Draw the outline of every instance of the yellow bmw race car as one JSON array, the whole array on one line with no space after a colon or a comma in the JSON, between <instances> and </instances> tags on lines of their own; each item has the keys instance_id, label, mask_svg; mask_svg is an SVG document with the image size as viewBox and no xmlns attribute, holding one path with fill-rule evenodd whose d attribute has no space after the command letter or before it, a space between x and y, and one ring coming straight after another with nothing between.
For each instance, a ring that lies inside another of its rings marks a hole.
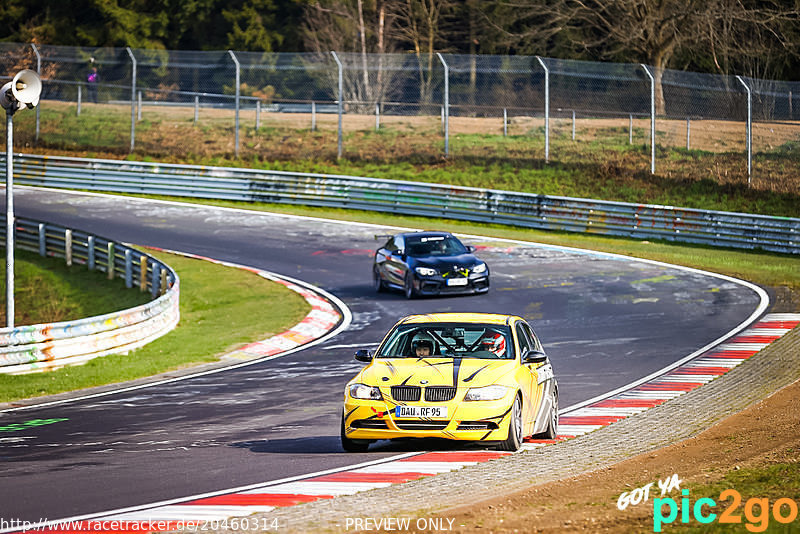
<instances>
[{"instance_id":1,"label":"yellow bmw race car","mask_svg":"<svg viewBox=\"0 0 800 534\"><path fill-rule=\"evenodd\" d=\"M526 435L555 439L558 423L558 389L553 370L538 338L528 323L516 316L476 313L443 313L407 316L395 324L375 351L359 350L355 355L356 360L370 363L346 385L341 427L341 438L344 451L365 452L370 443L382 439L433 437L491 443L503 450L517 451Z\"/></svg>"}]
</instances>

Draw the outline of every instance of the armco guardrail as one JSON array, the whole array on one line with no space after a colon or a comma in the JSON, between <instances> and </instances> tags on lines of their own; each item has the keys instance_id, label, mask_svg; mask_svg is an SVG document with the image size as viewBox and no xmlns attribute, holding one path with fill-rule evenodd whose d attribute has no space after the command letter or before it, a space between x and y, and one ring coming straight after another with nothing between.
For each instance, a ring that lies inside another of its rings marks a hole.
<instances>
[{"instance_id":1,"label":"armco guardrail","mask_svg":"<svg viewBox=\"0 0 800 534\"><path fill-rule=\"evenodd\" d=\"M233 168L27 155L15 157L16 183L40 186L143 194L336 207L502 224L533 228L629 237L639 239L657 239L729 247L755 249L794 254L800 253L800 219L639 204L539 195L496 190L334 175L327 175Z\"/></svg>"},{"instance_id":2,"label":"armco guardrail","mask_svg":"<svg viewBox=\"0 0 800 534\"><path fill-rule=\"evenodd\" d=\"M17 217L15 228L15 243L17 248L52 256L64 258L68 265L83 264L89 269L103 271L108 278L124 278L127 287L150 292L154 300L136 307L100 316L71 321L0 329L0 373L17 374L34 372L83 363L93 358L114 353L123 353L143 345L167 333L177 325L179 318L179 278L171 268L154 257L123 244L77 230L65 228L54 224ZM6 238L4 226L0 231L3 244Z\"/></svg>"}]
</instances>

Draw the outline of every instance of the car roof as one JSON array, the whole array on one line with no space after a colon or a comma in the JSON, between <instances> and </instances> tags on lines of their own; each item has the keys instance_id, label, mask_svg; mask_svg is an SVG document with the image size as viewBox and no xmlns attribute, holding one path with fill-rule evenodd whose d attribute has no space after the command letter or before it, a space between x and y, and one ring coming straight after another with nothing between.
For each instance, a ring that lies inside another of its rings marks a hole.
<instances>
[{"instance_id":1,"label":"car roof","mask_svg":"<svg viewBox=\"0 0 800 534\"><path fill-rule=\"evenodd\" d=\"M484 313L432 313L434 314L414 315L408 316L400 320L397 324L444 323L464 323L509 325L522 320L520 316Z\"/></svg>"},{"instance_id":2,"label":"car roof","mask_svg":"<svg viewBox=\"0 0 800 534\"><path fill-rule=\"evenodd\" d=\"M453 235L449 232L443 231L416 231L414 232L405 232L397 234L397 235L405 237L443 237Z\"/></svg>"}]
</instances>

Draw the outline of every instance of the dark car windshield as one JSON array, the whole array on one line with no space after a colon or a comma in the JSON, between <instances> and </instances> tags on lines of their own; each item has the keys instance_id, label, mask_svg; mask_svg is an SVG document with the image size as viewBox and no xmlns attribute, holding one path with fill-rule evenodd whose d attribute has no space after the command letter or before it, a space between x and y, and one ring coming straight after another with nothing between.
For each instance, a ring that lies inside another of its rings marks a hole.
<instances>
[{"instance_id":1,"label":"dark car windshield","mask_svg":"<svg viewBox=\"0 0 800 534\"><path fill-rule=\"evenodd\" d=\"M466 247L456 238L452 236L430 236L426 237L411 237L407 238L407 254L413 257L438 256L451 256L463 254L467 252Z\"/></svg>"},{"instance_id":2,"label":"dark car windshield","mask_svg":"<svg viewBox=\"0 0 800 534\"><path fill-rule=\"evenodd\" d=\"M375 358L417 358L422 357L453 358L506 359L513 359L515 355L509 327L504 325L498 325L463 323L435 323L431 324L401 325L393 331L379 348Z\"/></svg>"}]
</instances>

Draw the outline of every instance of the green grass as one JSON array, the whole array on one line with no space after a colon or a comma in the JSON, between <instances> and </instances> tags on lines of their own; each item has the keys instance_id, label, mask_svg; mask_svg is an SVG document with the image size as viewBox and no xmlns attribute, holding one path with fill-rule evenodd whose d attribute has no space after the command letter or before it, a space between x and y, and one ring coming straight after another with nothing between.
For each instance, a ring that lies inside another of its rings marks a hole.
<instances>
[{"instance_id":1,"label":"green grass","mask_svg":"<svg viewBox=\"0 0 800 534\"><path fill-rule=\"evenodd\" d=\"M126 355L113 355L95 359L82 366L71 367L51 372L12 376L0 375L0 401L9 401L136 379L200 363L215 361L218 356L246 343L266 338L290 328L307 314L310 308L302 297L281 285L269 282L252 273L207 262L159 252L150 252L175 269L181 279L180 322L177 328L167 335ZM125 289L116 288L105 289L106 297L118 303L130 293L141 295L138 291ZM85 273L94 276L94 282L101 284L102 273ZM68 292L82 292L79 287ZM73 280L72 271L68 279ZM96 314L94 309L88 315Z\"/></svg>"},{"instance_id":2,"label":"green grass","mask_svg":"<svg viewBox=\"0 0 800 534\"><path fill-rule=\"evenodd\" d=\"M150 300L148 294L133 290L126 290L124 281L120 279L109 281L102 273L89 271L82 265L67 266L62 258L42 257L29 251L15 250L15 312L14 325L29 325L71 320L100 315L144 304ZM0 267L0 290L5 297L5 261ZM4 326L6 323L6 310L4 304L0 314Z\"/></svg>"}]
</instances>

